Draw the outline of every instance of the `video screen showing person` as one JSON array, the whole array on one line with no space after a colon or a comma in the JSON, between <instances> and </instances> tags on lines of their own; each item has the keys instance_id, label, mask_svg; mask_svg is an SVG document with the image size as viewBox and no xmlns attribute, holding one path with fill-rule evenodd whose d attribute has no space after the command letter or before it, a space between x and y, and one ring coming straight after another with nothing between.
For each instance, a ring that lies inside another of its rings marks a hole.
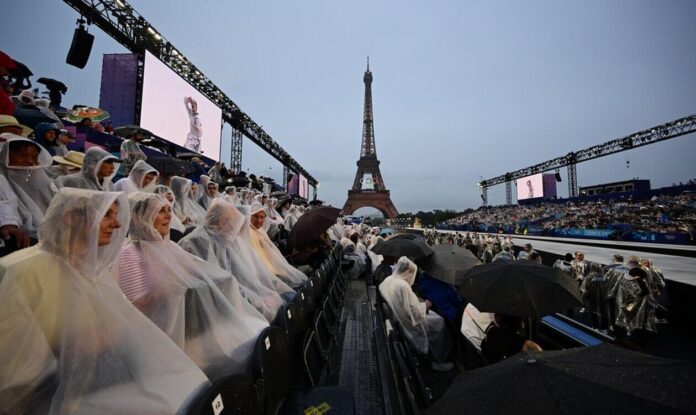
<instances>
[{"instance_id":1,"label":"video screen showing person","mask_svg":"<svg viewBox=\"0 0 696 415\"><path fill-rule=\"evenodd\" d=\"M539 198L543 197L543 174L539 173L531 176L529 176L516 180L517 196L517 200L522 200L534 198Z\"/></svg>"},{"instance_id":2,"label":"video screen showing person","mask_svg":"<svg viewBox=\"0 0 696 415\"><path fill-rule=\"evenodd\" d=\"M140 125L164 139L218 161L220 157L222 114L221 109L149 52L145 52L145 60Z\"/></svg>"}]
</instances>

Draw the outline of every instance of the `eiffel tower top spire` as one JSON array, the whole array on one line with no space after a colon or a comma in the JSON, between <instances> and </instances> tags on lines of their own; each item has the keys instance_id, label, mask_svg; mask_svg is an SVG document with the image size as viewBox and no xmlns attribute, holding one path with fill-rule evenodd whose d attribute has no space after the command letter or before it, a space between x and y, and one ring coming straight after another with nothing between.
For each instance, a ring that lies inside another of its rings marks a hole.
<instances>
[{"instance_id":1,"label":"eiffel tower top spire","mask_svg":"<svg viewBox=\"0 0 696 415\"><path fill-rule=\"evenodd\" d=\"M367 58L367 68L364 74L363 80L365 85L364 112L363 121L363 131L360 158L371 157L376 158L376 151L374 137L373 112L371 86L373 78L369 65L369 55Z\"/></svg>"}]
</instances>

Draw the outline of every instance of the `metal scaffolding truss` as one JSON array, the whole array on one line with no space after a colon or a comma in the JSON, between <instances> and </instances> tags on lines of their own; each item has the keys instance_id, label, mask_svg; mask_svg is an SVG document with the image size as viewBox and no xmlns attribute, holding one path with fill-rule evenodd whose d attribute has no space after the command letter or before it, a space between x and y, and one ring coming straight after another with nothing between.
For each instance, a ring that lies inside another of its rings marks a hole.
<instances>
[{"instance_id":1,"label":"metal scaffolding truss","mask_svg":"<svg viewBox=\"0 0 696 415\"><path fill-rule=\"evenodd\" d=\"M231 168L237 173L241 172L242 168L242 160L243 134L238 130L232 128L231 145Z\"/></svg>"},{"instance_id":2,"label":"metal scaffolding truss","mask_svg":"<svg viewBox=\"0 0 696 415\"><path fill-rule=\"evenodd\" d=\"M577 196L577 178L576 167L578 163L656 143L692 133L696 131L696 114L681 118L613 140L565 155L545 162L479 182L479 186L483 189L531 175L568 166L569 182L569 197Z\"/></svg>"},{"instance_id":3,"label":"metal scaffolding truss","mask_svg":"<svg viewBox=\"0 0 696 415\"><path fill-rule=\"evenodd\" d=\"M235 129L241 132L282 164L306 177L310 185L316 186L317 180L312 176L296 161L254 121L246 114L221 90L209 79L187 58L179 51L143 17L136 12L125 0L63 0L91 23L95 24L106 33L134 53L142 54L146 49L188 82L201 93L222 109L223 119Z\"/></svg>"}]
</instances>

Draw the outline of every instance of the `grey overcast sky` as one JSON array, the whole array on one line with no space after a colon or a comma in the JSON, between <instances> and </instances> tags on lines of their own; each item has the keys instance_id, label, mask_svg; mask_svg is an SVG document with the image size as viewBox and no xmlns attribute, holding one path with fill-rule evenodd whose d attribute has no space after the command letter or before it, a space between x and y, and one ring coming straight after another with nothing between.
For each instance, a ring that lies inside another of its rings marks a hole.
<instances>
[{"instance_id":1,"label":"grey overcast sky","mask_svg":"<svg viewBox=\"0 0 696 415\"><path fill-rule=\"evenodd\" d=\"M384 180L399 211L462 209L481 205L476 182L684 116L696 113L696 2L691 0L477 1L395 1L257 0L237 1L131 0L132 5L320 181L319 198L341 207L354 177L361 139L365 56L371 55L376 146ZM0 49L28 65L36 75L63 79L70 87L64 103L98 104L102 54L128 52L94 26L96 40L88 66L82 71L64 63L78 14L60 0L10 0L4 4ZM580 186L639 177L651 180L654 188L695 178L696 134L578 165ZM280 179L283 167L248 141L244 143L243 168ZM488 192L492 204L504 203L504 185ZM223 161L229 161L229 129L224 130ZM564 170L559 194L568 195Z\"/></svg>"}]
</instances>

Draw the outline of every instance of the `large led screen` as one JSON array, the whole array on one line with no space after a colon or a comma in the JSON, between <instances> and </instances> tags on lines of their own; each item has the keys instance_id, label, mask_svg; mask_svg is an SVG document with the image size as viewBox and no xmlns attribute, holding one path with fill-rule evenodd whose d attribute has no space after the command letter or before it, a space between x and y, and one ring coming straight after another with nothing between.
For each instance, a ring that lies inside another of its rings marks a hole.
<instances>
[{"instance_id":1,"label":"large led screen","mask_svg":"<svg viewBox=\"0 0 696 415\"><path fill-rule=\"evenodd\" d=\"M187 82L147 51L145 57L140 126L167 140L210 158L216 160L220 159L222 111Z\"/></svg>"},{"instance_id":2,"label":"large led screen","mask_svg":"<svg viewBox=\"0 0 696 415\"><path fill-rule=\"evenodd\" d=\"M519 179L518 178L516 182L517 194L517 199L520 200L543 197L543 175L541 173L526 177Z\"/></svg>"},{"instance_id":3,"label":"large led screen","mask_svg":"<svg viewBox=\"0 0 696 415\"><path fill-rule=\"evenodd\" d=\"M302 175L299 175L299 195L304 198L307 199L309 198L309 190L308 181L306 177Z\"/></svg>"}]
</instances>

